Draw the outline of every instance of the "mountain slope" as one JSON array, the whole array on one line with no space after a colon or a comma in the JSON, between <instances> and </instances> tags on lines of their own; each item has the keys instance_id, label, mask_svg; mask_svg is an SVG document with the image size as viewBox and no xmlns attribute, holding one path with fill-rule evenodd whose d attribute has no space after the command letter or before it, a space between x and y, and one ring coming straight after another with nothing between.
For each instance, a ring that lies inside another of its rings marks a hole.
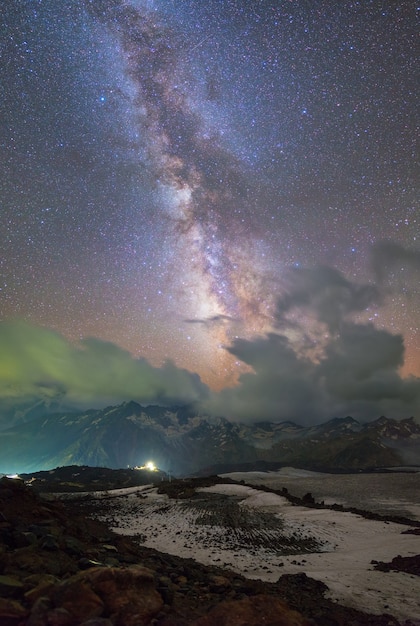
<instances>
[{"instance_id":1,"label":"mountain slope","mask_svg":"<svg viewBox=\"0 0 420 626\"><path fill-rule=\"evenodd\" d=\"M133 401L99 410L57 413L37 416L30 421L1 432L0 441L0 472L29 472L66 465L85 465L118 468L141 465L152 459L163 471L179 475L188 474L212 467L230 467L242 464L258 465L262 462L293 465L311 469L352 470L420 463L420 427L413 418L397 421L382 417L372 423L360 424L349 416L343 419L335 418L317 426L304 427L288 422L273 423L262 422L251 425L233 423L221 417L216 418L200 415L188 407L141 406Z\"/></svg>"}]
</instances>

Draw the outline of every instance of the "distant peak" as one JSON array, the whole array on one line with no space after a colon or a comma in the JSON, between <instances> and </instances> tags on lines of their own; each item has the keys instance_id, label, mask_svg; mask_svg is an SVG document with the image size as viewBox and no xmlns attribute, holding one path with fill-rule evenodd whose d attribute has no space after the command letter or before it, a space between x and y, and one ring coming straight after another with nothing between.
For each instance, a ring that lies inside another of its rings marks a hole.
<instances>
[{"instance_id":1,"label":"distant peak","mask_svg":"<svg viewBox=\"0 0 420 626\"><path fill-rule=\"evenodd\" d=\"M131 400L123 402L121 406L128 407L138 408L142 408L142 406L137 402L133 400Z\"/></svg>"},{"instance_id":2,"label":"distant peak","mask_svg":"<svg viewBox=\"0 0 420 626\"><path fill-rule=\"evenodd\" d=\"M360 424L357 420L350 416L347 416L343 418L339 417L335 417L326 422L326 424Z\"/></svg>"}]
</instances>

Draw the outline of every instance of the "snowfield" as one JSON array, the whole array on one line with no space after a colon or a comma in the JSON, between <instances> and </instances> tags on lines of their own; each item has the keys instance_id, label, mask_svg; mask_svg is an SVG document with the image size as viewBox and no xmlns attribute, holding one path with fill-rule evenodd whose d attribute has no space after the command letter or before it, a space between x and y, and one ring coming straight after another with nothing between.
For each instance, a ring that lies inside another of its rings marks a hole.
<instances>
[{"instance_id":1,"label":"snowfield","mask_svg":"<svg viewBox=\"0 0 420 626\"><path fill-rule=\"evenodd\" d=\"M194 559L203 564L225 567L250 578L275 581L283 574L305 573L312 578L323 581L329 588L328 597L344 605L377 614L389 613L401 621L408 620L413 624L420 626L420 577L401 572L382 572L374 569L371 561L391 561L396 555L413 556L420 553L420 536L412 534L401 534L408 527L396 523L368 520L352 513L294 506L281 496L239 484L222 484L199 489L195 498L178 500L170 499L153 487L145 486L89 495L97 497L97 517L105 522L117 533L134 536L144 545L174 555Z\"/></svg>"}]
</instances>

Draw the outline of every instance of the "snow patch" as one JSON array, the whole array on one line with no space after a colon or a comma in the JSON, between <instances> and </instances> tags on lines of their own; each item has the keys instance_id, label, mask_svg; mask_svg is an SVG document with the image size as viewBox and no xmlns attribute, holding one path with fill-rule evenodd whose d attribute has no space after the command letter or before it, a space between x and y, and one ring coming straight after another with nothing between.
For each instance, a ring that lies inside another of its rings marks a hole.
<instances>
[{"instance_id":1,"label":"snow patch","mask_svg":"<svg viewBox=\"0 0 420 626\"><path fill-rule=\"evenodd\" d=\"M100 515L117 533L138 536L143 545L168 553L187 558L192 558L206 565L216 565L230 569L250 578L275 581L283 574L305 573L312 578L323 581L329 588L328 596L345 605L376 614L390 613L400 620L411 620L411 624L420 626L420 578L400 572L381 572L373 569L372 560L389 562L397 555L412 556L419 553L419 536L401 533L407 528L398 524L366 519L352 513L295 506L281 496L238 484L221 484L197 490L198 500L171 500L150 486L146 486L108 492L107 512ZM206 524L206 511L198 507L207 505L205 495L215 498L215 505L223 504L223 498L231 499L239 515L251 520L249 535L239 527L227 528L223 522ZM258 530L252 529L252 520L264 520ZM317 552L306 550L311 541L317 544ZM265 534L265 520L274 520ZM287 555L287 543L290 539L293 550ZM285 538L285 548L281 548L281 536ZM299 550L299 544L306 548Z\"/></svg>"}]
</instances>

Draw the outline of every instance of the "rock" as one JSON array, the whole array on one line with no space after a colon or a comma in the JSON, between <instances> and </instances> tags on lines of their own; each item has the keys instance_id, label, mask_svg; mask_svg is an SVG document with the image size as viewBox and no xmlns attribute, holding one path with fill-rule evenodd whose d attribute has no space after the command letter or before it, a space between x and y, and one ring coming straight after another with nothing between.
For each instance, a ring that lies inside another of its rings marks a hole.
<instances>
[{"instance_id":1,"label":"rock","mask_svg":"<svg viewBox=\"0 0 420 626\"><path fill-rule=\"evenodd\" d=\"M15 575L19 572L25 572L26 575L33 574L41 574L48 573L57 576L74 573L77 569L69 556L63 552L59 551L43 550L36 549L35 545L29 547L16 549L13 553L6 554L7 562L4 567L4 573Z\"/></svg>"},{"instance_id":2,"label":"rock","mask_svg":"<svg viewBox=\"0 0 420 626\"><path fill-rule=\"evenodd\" d=\"M88 581L92 588L103 600L107 612L111 615L116 616L115 621L116 626L140 626L149 622L161 609L164 602L155 587L153 571L141 566L131 566L127 568L93 568L78 576Z\"/></svg>"},{"instance_id":3,"label":"rock","mask_svg":"<svg viewBox=\"0 0 420 626\"><path fill-rule=\"evenodd\" d=\"M19 596L23 590L24 586L20 581L15 578L11 576L0 575L0 596L8 598L19 597Z\"/></svg>"},{"instance_id":4,"label":"rock","mask_svg":"<svg viewBox=\"0 0 420 626\"><path fill-rule=\"evenodd\" d=\"M46 597L41 597L36 600L33 606L28 621L26 622L26 626L45 626L45 624L48 624L47 617L48 611L53 608L52 604L50 599Z\"/></svg>"},{"instance_id":5,"label":"rock","mask_svg":"<svg viewBox=\"0 0 420 626\"><path fill-rule=\"evenodd\" d=\"M172 604L174 600L174 592L173 585L170 579L165 576L160 576L158 583L157 590L160 594L164 603L168 605Z\"/></svg>"},{"instance_id":6,"label":"rock","mask_svg":"<svg viewBox=\"0 0 420 626\"><path fill-rule=\"evenodd\" d=\"M0 525L0 543L7 547L12 548L14 547L14 542L11 523L10 524L6 522Z\"/></svg>"},{"instance_id":7,"label":"rock","mask_svg":"<svg viewBox=\"0 0 420 626\"><path fill-rule=\"evenodd\" d=\"M176 577L176 581L178 585L185 585L189 582L188 581L187 577L183 575L180 575Z\"/></svg>"},{"instance_id":8,"label":"rock","mask_svg":"<svg viewBox=\"0 0 420 626\"><path fill-rule=\"evenodd\" d=\"M119 567L120 563L118 559L116 558L111 558L109 557L104 559L104 564L108 567Z\"/></svg>"},{"instance_id":9,"label":"rock","mask_svg":"<svg viewBox=\"0 0 420 626\"><path fill-rule=\"evenodd\" d=\"M226 591L232 587L230 580L223 576L213 575L210 579L209 583L209 587L212 592L219 593Z\"/></svg>"},{"instance_id":10,"label":"rock","mask_svg":"<svg viewBox=\"0 0 420 626\"><path fill-rule=\"evenodd\" d=\"M44 526L44 525L37 524L33 524L29 526L28 531L35 535L38 539L44 537L49 534L49 529Z\"/></svg>"},{"instance_id":11,"label":"rock","mask_svg":"<svg viewBox=\"0 0 420 626\"><path fill-rule=\"evenodd\" d=\"M7 500L12 498L14 493L13 490L6 487L2 487L1 489L0 496L1 500Z\"/></svg>"},{"instance_id":12,"label":"rock","mask_svg":"<svg viewBox=\"0 0 420 626\"><path fill-rule=\"evenodd\" d=\"M48 614L48 626L75 626L75 623L73 615L63 608L57 608L49 611Z\"/></svg>"},{"instance_id":13,"label":"rock","mask_svg":"<svg viewBox=\"0 0 420 626\"><path fill-rule=\"evenodd\" d=\"M99 616L101 616L104 610L104 604L100 597L96 594L86 581L78 579L77 575L55 586L49 595L55 608L63 608L75 619L79 621L85 620Z\"/></svg>"},{"instance_id":14,"label":"rock","mask_svg":"<svg viewBox=\"0 0 420 626\"><path fill-rule=\"evenodd\" d=\"M375 561L371 561L372 564L374 564L374 569L386 572L393 571L399 571L418 576L420 576L420 554L416 555L404 557L400 555L393 558L391 562L388 563Z\"/></svg>"},{"instance_id":15,"label":"rock","mask_svg":"<svg viewBox=\"0 0 420 626\"><path fill-rule=\"evenodd\" d=\"M18 537L15 537L16 546L19 547L23 547L33 545L35 545L37 540L36 536L34 533L27 531L29 532L25 532L19 533Z\"/></svg>"},{"instance_id":16,"label":"rock","mask_svg":"<svg viewBox=\"0 0 420 626\"><path fill-rule=\"evenodd\" d=\"M117 550L116 546L108 544L103 544L102 547L104 550L112 552L118 552L118 548Z\"/></svg>"},{"instance_id":17,"label":"rock","mask_svg":"<svg viewBox=\"0 0 420 626\"><path fill-rule=\"evenodd\" d=\"M87 558L83 558L79 559L78 564L79 568L83 570L89 569L95 567L104 566L104 564L99 561Z\"/></svg>"},{"instance_id":18,"label":"rock","mask_svg":"<svg viewBox=\"0 0 420 626\"><path fill-rule=\"evenodd\" d=\"M303 496L302 501L305 504L315 504L315 500L311 493L309 492Z\"/></svg>"},{"instance_id":19,"label":"rock","mask_svg":"<svg viewBox=\"0 0 420 626\"><path fill-rule=\"evenodd\" d=\"M23 621L28 614L25 608L18 602L14 600L5 598L0 598L0 622L1 626L17 626L23 623Z\"/></svg>"},{"instance_id":20,"label":"rock","mask_svg":"<svg viewBox=\"0 0 420 626\"><path fill-rule=\"evenodd\" d=\"M46 574L42 573L43 574L33 574L26 576L23 580L26 586L33 588L41 584L48 583L57 584L60 580L54 576L50 574Z\"/></svg>"},{"instance_id":21,"label":"rock","mask_svg":"<svg viewBox=\"0 0 420 626\"><path fill-rule=\"evenodd\" d=\"M106 617L95 617L91 619L90 620L89 618L87 622L83 622L79 625L81 626L114 626L110 619Z\"/></svg>"},{"instance_id":22,"label":"rock","mask_svg":"<svg viewBox=\"0 0 420 626\"><path fill-rule=\"evenodd\" d=\"M215 607L206 615L192 622L192 626L231 626L260 626L264 624L271 626L313 626L313 622L307 619L297 612L289 608L285 603L274 596L266 595L258 595L240 600L226 601L222 602Z\"/></svg>"},{"instance_id":23,"label":"rock","mask_svg":"<svg viewBox=\"0 0 420 626\"><path fill-rule=\"evenodd\" d=\"M59 549L59 545L55 537L51 534L47 534L41 541L40 543L40 547L45 550L52 551L58 551Z\"/></svg>"},{"instance_id":24,"label":"rock","mask_svg":"<svg viewBox=\"0 0 420 626\"><path fill-rule=\"evenodd\" d=\"M37 600L43 596L47 596L49 592L55 585L57 583L57 579L50 575L46 575L40 579L37 585L28 591L24 595L25 599L30 605L34 605Z\"/></svg>"},{"instance_id":25,"label":"rock","mask_svg":"<svg viewBox=\"0 0 420 626\"><path fill-rule=\"evenodd\" d=\"M64 544L68 552L73 555L80 557L85 554L85 547L82 542L75 538L67 535L64 539Z\"/></svg>"}]
</instances>

